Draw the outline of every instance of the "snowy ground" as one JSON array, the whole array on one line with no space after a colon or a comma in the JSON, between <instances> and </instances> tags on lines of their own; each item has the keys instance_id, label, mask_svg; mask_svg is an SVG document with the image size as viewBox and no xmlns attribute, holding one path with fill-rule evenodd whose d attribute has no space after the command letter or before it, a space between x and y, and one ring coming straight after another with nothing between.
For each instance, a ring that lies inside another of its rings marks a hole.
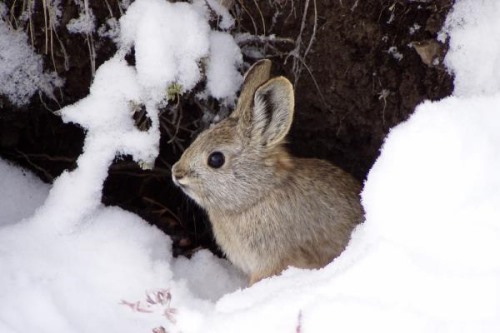
<instances>
[{"instance_id":1,"label":"snowy ground","mask_svg":"<svg viewBox=\"0 0 500 333\"><path fill-rule=\"evenodd\" d=\"M290 268L280 276L264 280L250 288L245 288L245 278L227 262L201 250L191 260L171 258L169 238L134 215L114 207L102 207L100 195L109 164L117 154L130 154L145 167L150 166L158 151L157 105L164 102L164 90L175 82L188 91L199 79L198 59L208 59L208 93L230 101L241 78L235 70L242 58L229 34L211 31L202 5L172 4L159 0L136 0L121 21L121 51L98 69L88 97L60 111L64 120L77 123L88 130L84 150L78 161L78 168L59 177L50 190L26 172L0 161L0 189L3 195L0 207L0 332L151 332L153 328L163 327L169 332L461 332L500 332L500 110L500 39L500 3L495 0L458 0L443 31L450 37L450 50L445 63L456 75L454 95L439 102L426 102L418 107L411 119L393 129L386 140L379 158L369 173L362 195L367 220L356 229L348 248L339 258L323 269L313 271ZM148 132L137 132L130 118L130 104L144 104L153 124ZM126 66L122 56L131 45L136 45L137 69ZM26 193L30 194L29 209L20 210L18 203L27 204ZM234 83L219 85L225 78ZM174 21L176 30L166 24ZM216 60L226 56L226 63Z\"/></svg>"}]
</instances>

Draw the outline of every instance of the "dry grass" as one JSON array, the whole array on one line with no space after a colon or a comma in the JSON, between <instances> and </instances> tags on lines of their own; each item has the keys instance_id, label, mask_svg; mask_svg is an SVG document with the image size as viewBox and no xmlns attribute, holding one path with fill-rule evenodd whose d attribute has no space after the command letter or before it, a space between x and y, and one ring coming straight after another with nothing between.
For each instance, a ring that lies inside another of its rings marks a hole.
<instances>
[{"instance_id":1,"label":"dry grass","mask_svg":"<svg viewBox=\"0 0 500 333\"><path fill-rule=\"evenodd\" d=\"M58 19L57 14L58 9L55 6L54 1L50 0L14 0L10 8L9 22L12 28L25 30L30 38L31 44L34 48L36 30L34 20L35 11L36 7L41 5L41 9L43 16L43 29L45 37L43 50L42 53L51 57L54 70L57 72L57 68L55 58L54 46L56 42L65 58L64 64L66 71L69 66L69 58L63 43L60 38L57 32ZM16 13L21 13L17 17Z\"/></svg>"},{"instance_id":2,"label":"dry grass","mask_svg":"<svg viewBox=\"0 0 500 333\"><path fill-rule=\"evenodd\" d=\"M326 103L321 89L308 64L307 58L313 47L317 32L318 26L318 11L317 0L305 0L304 2L295 0L268 1L268 6L274 9L270 25L266 25L263 11L260 5L254 1L250 1L238 0L232 12L236 19L239 25L236 30L244 31L236 34L236 39L246 57L255 58L260 58L256 56L268 58L279 58L284 59L285 64L291 60L292 62L291 67L294 78L294 85L297 85L305 70L312 80L323 102ZM296 20L301 23L298 34L294 37L287 37L275 35L273 30L279 18L284 18L285 21ZM253 31L245 30L241 23L246 18L252 23ZM297 14L302 12L302 16ZM249 7L253 5L253 9ZM269 15L268 11L265 15Z\"/></svg>"}]
</instances>

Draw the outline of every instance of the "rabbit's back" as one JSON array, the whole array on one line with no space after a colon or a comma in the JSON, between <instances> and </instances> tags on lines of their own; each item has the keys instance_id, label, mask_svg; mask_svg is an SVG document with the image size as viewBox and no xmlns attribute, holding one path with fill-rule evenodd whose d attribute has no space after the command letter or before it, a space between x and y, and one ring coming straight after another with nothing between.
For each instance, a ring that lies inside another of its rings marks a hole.
<instances>
[{"instance_id":1,"label":"rabbit's back","mask_svg":"<svg viewBox=\"0 0 500 333\"><path fill-rule=\"evenodd\" d=\"M230 260L246 272L255 275L258 271L263 277L278 273L289 266L304 268L316 268L324 266L341 253L349 241L352 230L363 218L363 212L359 200L360 184L350 175L326 161L315 159L293 159L293 165L279 184L259 198L254 205L241 212L236 213L209 211L216 239L219 244Z\"/></svg>"}]
</instances>

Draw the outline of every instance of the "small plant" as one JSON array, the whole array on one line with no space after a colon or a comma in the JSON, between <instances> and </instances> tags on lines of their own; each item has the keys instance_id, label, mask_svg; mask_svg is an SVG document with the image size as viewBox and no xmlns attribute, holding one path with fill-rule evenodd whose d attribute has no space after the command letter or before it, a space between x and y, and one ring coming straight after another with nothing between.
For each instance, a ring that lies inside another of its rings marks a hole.
<instances>
[{"instance_id":1,"label":"small plant","mask_svg":"<svg viewBox=\"0 0 500 333\"><path fill-rule=\"evenodd\" d=\"M180 94L182 94L183 90L183 89L182 85L174 82L167 88L167 93L166 91L168 101L174 101L178 100Z\"/></svg>"},{"instance_id":2,"label":"small plant","mask_svg":"<svg viewBox=\"0 0 500 333\"><path fill-rule=\"evenodd\" d=\"M155 328L151 331L154 333L167 333L167 332L164 327L160 326L160 327Z\"/></svg>"},{"instance_id":3,"label":"small plant","mask_svg":"<svg viewBox=\"0 0 500 333\"><path fill-rule=\"evenodd\" d=\"M134 302L130 302L122 300L121 304L125 305L129 307L133 310L137 312L148 313L152 313L156 311L160 308L165 316L170 322L175 323L175 314L177 313L177 309L171 307L171 303L172 297L170 291L167 289L162 289L160 290L146 293L145 301L141 300Z\"/></svg>"},{"instance_id":4,"label":"small plant","mask_svg":"<svg viewBox=\"0 0 500 333\"><path fill-rule=\"evenodd\" d=\"M302 311L299 311L297 322L296 329L296 333L302 333Z\"/></svg>"},{"instance_id":5,"label":"small plant","mask_svg":"<svg viewBox=\"0 0 500 333\"><path fill-rule=\"evenodd\" d=\"M152 313L159 312L167 318L171 323L175 324L176 320L175 316L177 312L177 309L171 307L172 296L169 289L161 289L156 291L151 292L147 292L145 296L145 300L140 300L135 302L131 302L124 300L121 301L121 304L127 306L136 312L145 313ZM165 327L157 327L152 330L153 333L166 333Z\"/></svg>"}]
</instances>

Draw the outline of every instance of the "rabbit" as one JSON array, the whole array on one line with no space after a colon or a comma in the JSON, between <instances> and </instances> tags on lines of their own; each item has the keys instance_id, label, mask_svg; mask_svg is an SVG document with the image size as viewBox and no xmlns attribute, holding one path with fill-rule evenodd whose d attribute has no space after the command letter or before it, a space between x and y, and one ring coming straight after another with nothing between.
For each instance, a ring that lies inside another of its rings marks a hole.
<instances>
[{"instance_id":1,"label":"rabbit","mask_svg":"<svg viewBox=\"0 0 500 333\"><path fill-rule=\"evenodd\" d=\"M172 167L173 182L206 211L211 222L215 240L230 261L248 275L250 285L268 277L279 274L290 265L299 268L321 268L330 262L344 250L356 225L363 221L364 215L359 196L361 185L349 174L326 161L317 159L296 158L286 151L285 139L292 123L294 111L294 92L292 84L284 77L270 78L271 61L264 59L254 64L245 74L241 92L235 110L226 118L200 134Z\"/></svg>"}]
</instances>

